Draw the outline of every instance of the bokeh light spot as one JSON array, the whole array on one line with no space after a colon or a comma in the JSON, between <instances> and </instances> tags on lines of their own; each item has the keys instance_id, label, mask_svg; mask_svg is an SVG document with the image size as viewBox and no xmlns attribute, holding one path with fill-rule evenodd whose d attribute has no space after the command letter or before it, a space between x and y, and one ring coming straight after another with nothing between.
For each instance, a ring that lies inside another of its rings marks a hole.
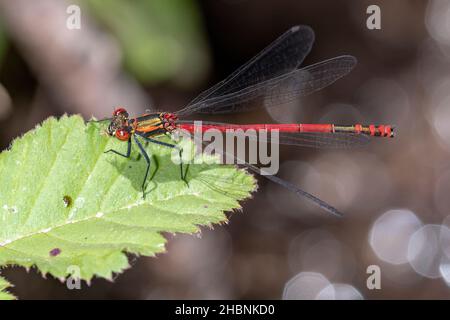
<instances>
[{"instance_id":1,"label":"bokeh light spot","mask_svg":"<svg viewBox=\"0 0 450 320\"><path fill-rule=\"evenodd\" d=\"M395 210L390 210L382 214L373 224L370 232L369 239L370 244L373 250L380 259L391 264L402 264L408 262L408 246L410 238L421 226L421 222L414 213L406 209L399 209Z\"/></svg>"},{"instance_id":2,"label":"bokeh light spot","mask_svg":"<svg viewBox=\"0 0 450 320\"><path fill-rule=\"evenodd\" d=\"M354 287L350 285L346 284L334 283L336 284L331 284L320 291L316 297L317 300L362 300L364 299L361 293Z\"/></svg>"},{"instance_id":3,"label":"bokeh light spot","mask_svg":"<svg viewBox=\"0 0 450 320\"><path fill-rule=\"evenodd\" d=\"M326 277L319 273L313 272L301 272L288 281L284 288L283 297L284 300L310 300L315 298L319 292L323 290L326 287L330 285L330 283Z\"/></svg>"},{"instance_id":4,"label":"bokeh light spot","mask_svg":"<svg viewBox=\"0 0 450 320\"><path fill-rule=\"evenodd\" d=\"M432 278L437 278L441 277L440 267L445 255L441 239L450 239L450 230L448 227L434 224L430 224L422 227L413 234L410 240L408 248L408 258L409 262L415 271L425 277Z\"/></svg>"}]
</instances>

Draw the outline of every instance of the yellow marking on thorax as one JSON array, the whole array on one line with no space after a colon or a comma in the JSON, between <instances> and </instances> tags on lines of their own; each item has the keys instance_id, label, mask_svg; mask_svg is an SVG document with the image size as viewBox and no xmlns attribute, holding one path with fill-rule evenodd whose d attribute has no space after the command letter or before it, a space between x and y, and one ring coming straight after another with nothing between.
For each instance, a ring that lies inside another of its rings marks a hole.
<instances>
[{"instance_id":1,"label":"yellow marking on thorax","mask_svg":"<svg viewBox=\"0 0 450 320\"><path fill-rule=\"evenodd\" d=\"M161 120L158 118L153 118L155 119L151 119L140 121L138 122L136 128L137 131L146 132L148 132L156 130L163 128L163 124Z\"/></svg>"}]
</instances>

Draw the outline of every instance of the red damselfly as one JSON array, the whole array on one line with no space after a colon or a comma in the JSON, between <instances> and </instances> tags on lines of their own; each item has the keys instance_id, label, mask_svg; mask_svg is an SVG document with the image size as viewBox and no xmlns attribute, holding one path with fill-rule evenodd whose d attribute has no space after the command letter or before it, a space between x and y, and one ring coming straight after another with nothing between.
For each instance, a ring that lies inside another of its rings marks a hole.
<instances>
[{"instance_id":1,"label":"red damselfly","mask_svg":"<svg viewBox=\"0 0 450 320\"><path fill-rule=\"evenodd\" d=\"M298 68L311 49L314 38L313 30L306 26L296 26L286 32L256 56L225 79L199 95L180 111L174 113L164 112L150 113L130 119L128 112L123 108L116 108L112 117L107 130L108 134L128 143L127 152L123 153L111 149L107 151L126 157L130 157L132 140L134 140L147 163L147 167L142 184L143 195L150 166L150 158L143 147L142 140L177 149L177 145L157 140L158 136L171 133L178 129L183 129L192 133L200 128L194 126L193 121L178 119L195 113L216 114L223 114L247 111L259 107L277 107L292 101L298 97L310 94L331 84L351 71L356 64L356 60L353 56L343 55L302 68ZM244 125L203 122L199 131L214 129L224 132L230 129L279 130L279 143L308 147L348 147L365 144L373 137L394 137L393 127L389 125L364 125L360 124L348 125L326 124L248 124ZM338 210L289 182L272 175L265 175L268 179L281 185L335 215L342 215ZM260 168L248 163L244 163L245 167L257 173L261 173ZM180 168L180 178L187 183L182 162Z\"/></svg>"}]
</instances>

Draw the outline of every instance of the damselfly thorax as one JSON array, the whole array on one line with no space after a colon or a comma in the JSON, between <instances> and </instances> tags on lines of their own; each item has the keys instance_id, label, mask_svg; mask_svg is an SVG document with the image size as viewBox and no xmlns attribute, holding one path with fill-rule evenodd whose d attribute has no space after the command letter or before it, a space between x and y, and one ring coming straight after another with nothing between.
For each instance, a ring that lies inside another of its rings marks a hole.
<instances>
[{"instance_id":1,"label":"damselfly thorax","mask_svg":"<svg viewBox=\"0 0 450 320\"><path fill-rule=\"evenodd\" d=\"M171 132L177 128L176 125L177 116L175 114L162 112L163 113L152 113L143 115L129 120L130 125L134 133L135 132L149 133L152 135L158 135Z\"/></svg>"},{"instance_id":2,"label":"damselfly thorax","mask_svg":"<svg viewBox=\"0 0 450 320\"><path fill-rule=\"evenodd\" d=\"M122 141L128 141L133 134L138 133L144 134L148 137L155 136L171 132L177 128L176 123L177 116L175 114L163 112L145 114L141 116L130 119L127 111L124 108L120 107L114 110L112 119L108 128L108 134L117 138Z\"/></svg>"}]
</instances>

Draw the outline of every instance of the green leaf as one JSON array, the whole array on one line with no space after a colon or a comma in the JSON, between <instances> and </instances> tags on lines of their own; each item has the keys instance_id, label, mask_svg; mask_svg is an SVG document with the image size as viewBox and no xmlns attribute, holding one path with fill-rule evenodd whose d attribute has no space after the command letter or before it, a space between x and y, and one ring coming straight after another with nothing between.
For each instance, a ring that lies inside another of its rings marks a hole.
<instances>
[{"instance_id":1,"label":"green leaf","mask_svg":"<svg viewBox=\"0 0 450 320\"><path fill-rule=\"evenodd\" d=\"M153 161L151 169L152 180L147 183L145 201L142 197L141 185L146 165L134 144L131 160L104 151L110 149L126 152L126 143L101 134L106 124L92 122L86 125L80 116L64 116L60 119L50 118L41 125L13 142L12 149L0 153L0 266L13 264L28 267L35 266L44 274L48 273L61 279L68 276L69 270L78 269L80 278L89 280L95 275L110 279L114 273L120 272L129 266L126 252L138 255L152 256L165 250L165 239L160 232L174 232L194 233L199 231L199 226L227 222L224 212L239 208L238 201L247 198L256 186L254 177L234 167L216 164L191 164L188 173L189 187L180 178L179 166L171 161L172 149L150 143L146 148Z\"/></svg>"},{"instance_id":2,"label":"green leaf","mask_svg":"<svg viewBox=\"0 0 450 320\"><path fill-rule=\"evenodd\" d=\"M4 278L0 277L0 300L12 300L16 299L14 295L11 294L7 291L5 290L9 287L11 287L11 284L7 281Z\"/></svg>"}]
</instances>

